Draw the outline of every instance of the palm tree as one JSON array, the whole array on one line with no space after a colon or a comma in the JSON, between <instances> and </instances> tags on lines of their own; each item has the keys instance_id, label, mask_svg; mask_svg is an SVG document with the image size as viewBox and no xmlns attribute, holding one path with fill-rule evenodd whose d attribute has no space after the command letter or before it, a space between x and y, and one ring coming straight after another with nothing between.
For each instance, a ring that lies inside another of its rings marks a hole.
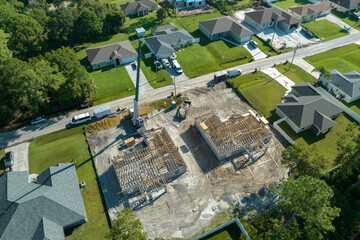
<instances>
[{"instance_id":1,"label":"palm tree","mask_svg":"<svg viewBox=\"0 0 360 240\"><path fill-rule=\"evenodd\" d=\"M321 65L319 66L314 68L312 71L312 72L316 71L314 72L319 72L320 74L319 78L317 79L316 84L318 83L322 76L326 77L328 80L329 82L331 78L331 74L330 73L325 66Z\"/></svg>"}]
</instances>

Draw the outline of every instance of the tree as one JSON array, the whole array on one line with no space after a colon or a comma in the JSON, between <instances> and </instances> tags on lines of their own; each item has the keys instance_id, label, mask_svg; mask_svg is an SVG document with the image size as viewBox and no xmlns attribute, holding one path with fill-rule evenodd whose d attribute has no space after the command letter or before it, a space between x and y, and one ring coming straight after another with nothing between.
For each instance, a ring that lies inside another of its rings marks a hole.
<instances>
[{"instance_id":1,"label":"tree","mask_svg":"<svg viewBox=\"0 0 360 240\"><path fill-rule=\"evenodd\" d=\"M308 176L302 176L295 180L291 177L282 181L282 185L279 190L280 198L279 205L285 217L283 226L278 235L281 236L284 230L294 221L301 223L301 237L298 239L315 239L313 240L321 239L329 232L333 232L335 229L332 223L333 219L339 215L340 209L336 207L331 207L330 201L334 194L331 188L322 180Z\"/></svg>"},{"instance_id":2,"label":"tree","mask_svg":"<svg viewBox=\"0 0 360 240\"><path fill-rule=\"evenodd\" d=\"M134 214L132 210L128 208L127 208L117 213L118 218L112 222L112 226L109 233L105 236L109 239L120 240L146 240L147 238L147 234L143 232L143 228L141 222L137 219L136 219Z\"/></svg>"},{"instance_id":3,"label":"tree","mask_svg":"<svg viewBox=\"0 0 360 240\"><path fill-rule=\"evenodd\" d=\"M158 20L162 21L167 17L167 13L165 9L163 8L159 8L156 13L157 17Z\"/></svg>"},{"instance_id":4,"label":"tree","mask_svg":"<svg viewBox=\"0 0 360 240\"><path fill-rule=\"evenodd\" d=\"M102 28L103 24L100 18L92 11L88 9L85 9L79 17L76 22L76 26L78 39L83 41L86 40L93 39L94 37L102 32Z\"/></svg>"},{"instance_id":5,"label":"tree","mask_svg":"<svg viewBox=\"0 0 360 240\"><path fill-rule=\"evenodd\" d=\"M105 33L118 33L121 29L123 26L125 22L125 15L122 11L112 10L106 15L103 28Z\"/></svg>"},{"instance_id":6,"label":"tree","mask_svg":"<svg viewBox=\"0 0 360 240\"><path fill-rule=\"evenodd\" d=\"M31 9L29 15L31 17L37 21L41 26L46 26L50 18L46 15L46 12L42 9Z\"/></svg>"},{"instance_id":7,"label":"tree","mask_svg":"<svg viewBox=\"0 0 360 240\"><path fill-rule=\"evenodd\" d=\"M41 9L45 11L49 11L48 10L50 6L51 5L47 3L46 0L29 0L28 7L34 9Z\"/></svg>"},{"instance_id":8,"label":"tree","mask_svg":"<svg viewBox=\"0 0 360 240\"><path fill-rule=\"evenodd\" d=\"M327 78L329 81L331 77L331 74L330 73L325 66L321 65L319 66L314 68L312 71L312 72L316 71L314 72L319 72L320 74L319 79L318 77L317 82L319 82L319 81L323 76Z\"/></svg>"},{"instance_id":9,"label":"tree","mask_svg":"<svg viewBox=\"0 0 360 240\"><path fill-rule=\"evenodd\" d=\"M5 40L1 35L0 37L0 64L11 58L12 58L12 53L8 48Z\"/></svg>"},{"instance_id":10,"label":"tree","mask_svg":"<svg viewBox=\"0 0 360 240\"><path fill-rule=\"evenodd\" d=\"M9 48L13 51L14 55L19 57L23 59L34 56L40 52L44 41L46 39L46 35L44 33L44 28L34 19L27 15L23 14L14 14L8 25L5 30L6 30L10 33L10 37L8 43Z\"/></svg>"},{"instance_id":11,"label":"tree","mask_svg":"<svg viewBox=\"0 0 360 240\"><path fill-rule=\"evenodd\" d=\"M323 174L323 170L325 166L325 160L318 152L315 146L310 146L303 144L296 144L289 147L282 152L282 158L281 163L290 169L292 175L296 178L303 175L308 175L314 177L319 177Z\"/></svg>"},{"instance_id":12,"label":"tree","mask_svg":"<svg viewBox=\"0 0 360 240\"><path fill-rule=\"evenodd\" d=\"M77 11L73 8L67 8L63 7L51 12L50 16L50 20L48 24L48 29L49 27L50 31L48 35L50 39L59 43L62 45L64 44L68 44L70 40L74 27L74 24L77 17L76 15Z\"/></svg>"}]
</instances>

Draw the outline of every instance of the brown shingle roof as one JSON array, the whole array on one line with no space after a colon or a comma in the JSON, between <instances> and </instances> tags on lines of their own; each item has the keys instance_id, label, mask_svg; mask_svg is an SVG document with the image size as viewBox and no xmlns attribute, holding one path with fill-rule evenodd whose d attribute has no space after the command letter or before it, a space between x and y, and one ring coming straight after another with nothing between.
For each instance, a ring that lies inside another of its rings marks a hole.
<instances>
[{"instance_id":1,"label":"brown shingle roof","mask_svg":"<svg viewBox=\"0 0 360 240\"><path fill-rule=\"evenodd\" d=\"M278 8L274 7L271 8L259 8L255 11L245 13L245 15L249 17L258 23L261 24L269 23L273 21L284 21L286 24L290 25L302 22L300 20L292 16L288 13Z\"/></svg>"},{"instance_id":2,"label":"brown shingle roof","mask_svg":"<svg viewBox=\"0 0 360 240\"><path fill-rule=\"evenodd\" d=\"M223 17L202 21L199 22L199 25L203 26L209 33L214 34L230 31L237 36L241 38L241 37L248 36L253 34L253 32L248 29L244 26L238 23L232 18L229 16L225 16L227 17Z\"/></svg>"},{"instance_id":3,"label":"brown shingle roof","mask_svg":"<svg viewBox=\"0 0 360 240\"><path fill-rule=\"evenodd\" d=\"M315 4L306 4L306 5L290 7L289 10L290 10L301 16L309 15L313 13L313 12L317 12L318 13L322 11L330 10L329 4L327 3L319 3Z\"/></svg>"}]
</instances>

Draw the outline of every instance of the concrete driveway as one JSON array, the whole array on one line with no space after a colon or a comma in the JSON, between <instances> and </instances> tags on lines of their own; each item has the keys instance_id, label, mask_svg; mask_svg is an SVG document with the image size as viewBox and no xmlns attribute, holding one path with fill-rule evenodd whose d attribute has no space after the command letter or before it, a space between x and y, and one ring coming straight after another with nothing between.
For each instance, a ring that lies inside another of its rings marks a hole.
<instances>
[{"instance_id":1,"label":"concrete driveway","mask_svg":"<svg viewBox=\"0 0 360 240\"><path fill-rule=\"evenodd\" d=\"M5 153L6 152L12 151L14 155L14 163L13 168L12 166L13 171L29 171L28 154L29 142L25 142L5 149Z\"/></svg>"},{"instance_id":2,"label":"concrete driveway","mask_svg":"<svg viewBox=\"0 0 360 240\"><path fill-rule=\"evenodd\" d=\"M153 89L147 80L141 69L140 70L140 93ZM125 69L126 69L131 79L134 84L135 87L136 85L136 81L137 69L132 67L131 64L127 64L129 65L125 65Z\"/></svg>"},{"instance_id":3,"label":"concrete driveway","mask_svg":"<svg viewBox=\"0 0 360 240\"><path fill-rule=\"evenodd\" d=\"M268 68L261 70L264 73L268 75L279 83L289 91L291 91L291 87L296 84L291 80L278 71L276 68Z\"/></svg>"},{"instance_id":4,"label":"concrete driveway","mask_svg":"<svg viewBox=\"0 0 360 240\"><path fill-rule=\"evenodd\" d=\"M171 68L167 68L167 70L173 79L175 78L175 81L178 82L184 81L189 79L185 74L185 73L180 74L176 73L177 72L173 69L175 68L169 67Z\"/></svg>"},{"instance_id":5,"label":"concrete driveway","mask_svg":"<svg viewBox=\"0 0 360 240\"><path fill-rule=\"evenodd\" d=\"M358 30L351 27L351 26L344 22L340 19L336 17L331 14L329 14L325 17L326 19L327 20L336 24L340 27L346 29L344 30L348 29L349 34L354 34L359 32ZM319 20L324 19L322 18L318 19L316 20Z\"/></svg>"},{"instance_id":6,"label":"concrete driveway","mask_svg":"<svg viewBox=\"0 0 360 240\"><path fill-rule=\"evenodd\" d=\"M258 60L261 59L266 58L266 54L264 53L258 48L253 47L249 42L243 45L249 52L254 58L254 60Z\"/></svg>"}]
</instances>

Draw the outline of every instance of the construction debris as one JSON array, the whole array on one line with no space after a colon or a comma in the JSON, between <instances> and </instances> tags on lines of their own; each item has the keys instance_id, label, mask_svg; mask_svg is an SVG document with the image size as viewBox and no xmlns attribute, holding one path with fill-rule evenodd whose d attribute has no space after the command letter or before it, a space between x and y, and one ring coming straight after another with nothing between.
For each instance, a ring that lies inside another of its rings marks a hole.
<instances>
[{"instance_id":1,"label":"construction debris","mask_svg":"<svg viewBox=\"0 0 360 240\"><path fill-rule=\"evenodd\" d=\"M209 113L195 119L195 125L198 129L203 137L209 145L219 160L221 161L229 157L246 151L249 155L249 149L255 148L251 146L258 143L265 143L269 142L272 136L271 132L267 129L263 123L264 121L257 120L252 114L246 114L242 116L233 117L223 122L213 113Z\"/></svg>"},{"instance_id":2,"label":"construction debris","mask_svg":"<svg viewBox=\"0 0 360 240\"><path fill-rule=\"evenodd\" d=\"M139 192L143 194L157 190L163 186L170 180L186 172L186 166L182 158L167 132L164 128L161 128L149 131L143 132L144 141L135 146L134 145L134 150L115 157L111 160L115 170L117 178L121 188L121 192L125 195L130 195Z\"/></svg>"}]
</instances>

